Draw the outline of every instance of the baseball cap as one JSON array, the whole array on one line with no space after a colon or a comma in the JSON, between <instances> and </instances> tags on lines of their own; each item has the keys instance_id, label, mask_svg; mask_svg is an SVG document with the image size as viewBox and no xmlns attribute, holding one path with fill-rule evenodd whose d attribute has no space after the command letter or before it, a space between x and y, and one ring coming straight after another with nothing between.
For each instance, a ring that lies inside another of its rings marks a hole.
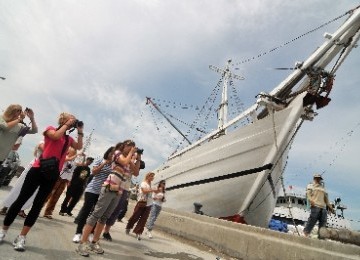
<instances>
[{"instance_id":1,"label":"baseball cap","mask_svg":"<svg viewBox=\"0 0 360 260\"><path fill-rule=\"evenodd\" d=\"M322 174L316 173L313 175L313 178L318 178L323 179L321 175Z\"/></svg>"}]
</instances>

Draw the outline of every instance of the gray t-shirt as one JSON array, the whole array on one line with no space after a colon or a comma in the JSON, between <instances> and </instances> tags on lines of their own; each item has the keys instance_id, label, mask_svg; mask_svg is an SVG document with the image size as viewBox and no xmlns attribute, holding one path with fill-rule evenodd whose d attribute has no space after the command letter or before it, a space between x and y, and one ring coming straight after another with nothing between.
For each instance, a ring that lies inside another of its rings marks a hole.
<instances>
[{"instance_id":1,"label":"gray t-shirt","mask_svg":"<svg viewBox=\"0 0 360 260\"><path fill-rule=\"evenodd\" d=\"M4 161L7 157L16 141L19 136L19 133L25 126L18 124L13 127L9 129L7 128L7 124L5 120L4 121L3 116L0 116L0 161Z\"/></svg>"}]
</instances>

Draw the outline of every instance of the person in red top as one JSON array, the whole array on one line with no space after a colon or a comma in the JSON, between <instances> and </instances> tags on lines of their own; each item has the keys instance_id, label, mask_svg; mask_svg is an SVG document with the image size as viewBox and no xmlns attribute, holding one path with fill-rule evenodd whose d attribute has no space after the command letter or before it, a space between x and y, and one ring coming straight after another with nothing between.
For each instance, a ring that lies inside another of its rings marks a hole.
<instances>
[{"instance_id":1,"label":"person in red top","mask_svg":"<svg viewBox=\"0 0 360 260\"><path fill-rule=\"evenodd\" d=\"M45 201L47 197L50 193L55 183L59 177L60 170L62 169L65 159L66 154L65 152L68 148L70 146L77 150L81 149L83 145L83 124L77 124L76 116L66 113L61 113L58 122L59 126L56 128L52 126L47 127L43 133L44 137L44 150L40 158L36 159L26 177L18 197L10 207L6 216L3 222L3 227L0 231L0 242L2 242L11 224L12 224L21 208L37 189L39 188L38 192L34 200L33 205L24 222L24 225L20 233L13 242L14 249L18 251L25 251L25 238L31 228L35 223L39 215ZM77 141L67 135L67 130L73 131L77 127L78 134ZM48 168L43 160L41 163L41 159L52 159L52 163L48 163Z\"/></svg>"}]
</instances>

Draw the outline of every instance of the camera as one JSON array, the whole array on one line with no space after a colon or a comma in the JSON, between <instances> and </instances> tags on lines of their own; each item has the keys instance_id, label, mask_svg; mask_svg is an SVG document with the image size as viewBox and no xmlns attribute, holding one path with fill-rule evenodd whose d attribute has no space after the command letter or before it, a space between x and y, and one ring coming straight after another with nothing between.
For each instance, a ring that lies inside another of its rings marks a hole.
<instances>
[{"instance_id":1,"label":"camera","mask_svg":"<svg viewBox=\"0 0 360 260\"><path fill-rule=\"evenodd\" d=\"M81 121L77 119L76 119L74 123L71 127L77 128L78 127L82 127L84 125L83 121Z\"/></svg>"},{"instance_id":2,"label":"camera","mask_svg":"<svg viewBox=\"0 0 360 260\"><path fill-rule=\"evenodd\" d=\"M137 148L136 153L141 154L143 154L144 150L144 149Z\"/></svg>"},{"instance_id":3,"label":"camera","mask_svg":"<svg viewBox=\"0 0 360 260\"><path fill-rule=\"evenodd\" d=\"M142 160L140 160L140 169L145 169L145 162Z\"/></svg>"},{"instance_id":4,"label":"camera","mask_svg":"<svg viewBox=\"0 0 360 260\"><path fill-rule=\"evenodd\" d=\"M25 112L29 112L31 109L27 107L26 107L24 111Z\"/></svg>"}]
</instances>

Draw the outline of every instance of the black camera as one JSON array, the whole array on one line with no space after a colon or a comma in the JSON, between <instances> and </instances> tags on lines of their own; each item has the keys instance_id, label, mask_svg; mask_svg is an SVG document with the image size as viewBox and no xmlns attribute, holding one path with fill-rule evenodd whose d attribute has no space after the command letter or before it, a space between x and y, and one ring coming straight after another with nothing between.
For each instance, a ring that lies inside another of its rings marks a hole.
<instances>
[{"instance_id":1,"label":"black camera","mask_svg":"<svg viewBox=\"0 0 360 260\"><path fill-rule=\"evenodd\" d=\"M26 107L24 111L27 112L29 112L31 109L27 107Z\"/></svg>"},{"instance_id":2,"label":"black camera","mask_svg":"<svg viewBox=\"0 0 360 260\"><path fill-rule=\"evenodd\" d=\"M73 125L72 126L72 127L77 128L78 127L82 127L84 125L83 121L81 121L77 119L76 119Z\"/></svg>"},{"instance_id":3,"label":"black camera","mask_svg":"<svg viewBox=\"0 0 360 260\"><path fill-rule=\"evenodd\" d=\"M144 150L144 149L137 148L136 153L141 154L143 154Z\"/></svg>"},{"instance_id":4,"label":"black camera","mask_svg":"<svg viewBox=\"0 0 360 260\"><path fill-rule=\"evenodd\" d=\"M145 169L145 162L142 160L140 160L140 169Z\"/></svg>"}]
</instances>

